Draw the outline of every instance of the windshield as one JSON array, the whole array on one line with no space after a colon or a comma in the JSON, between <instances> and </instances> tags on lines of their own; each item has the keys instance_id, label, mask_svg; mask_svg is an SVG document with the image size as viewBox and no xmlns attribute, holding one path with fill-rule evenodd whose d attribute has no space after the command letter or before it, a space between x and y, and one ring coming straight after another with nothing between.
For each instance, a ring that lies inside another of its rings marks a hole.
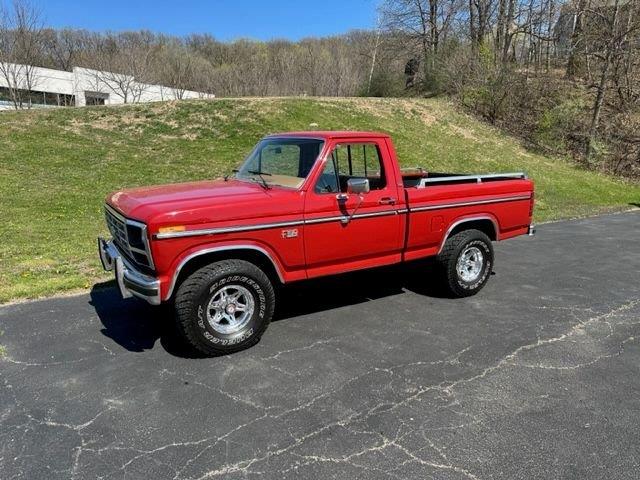
<instances>
[{"instance_id":1,"label":"windshield","mask_svg":"<svg viewBox=\"0 0 640 480\"><path fill-rule=\"evenodd\" d=\"M276 185L293 188L299 188L306 178L319 155L323 145L323 140L306 138L268 138L260 141L252 152L247 158L236 174L237 179L247 179L259 182L265 186Z\"/></svg>"}]
</instances>

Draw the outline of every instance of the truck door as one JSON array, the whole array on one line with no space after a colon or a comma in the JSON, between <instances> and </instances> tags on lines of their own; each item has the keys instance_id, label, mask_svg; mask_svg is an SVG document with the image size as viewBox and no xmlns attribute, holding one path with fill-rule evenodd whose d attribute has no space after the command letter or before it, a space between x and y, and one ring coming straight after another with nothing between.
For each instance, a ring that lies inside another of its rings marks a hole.
<instances>
[{"instance_id":1,"label":"truck door","mask_svg":"<svg viewBox=\"0 0 640 480\"><path fill-rule=\"evenodd\" d=\"M309 277L396 262L400 260L401 234L400 216L397 212L398 195L394 171L387 154L386 145L382 140L372 140L336 142L331 146L306 194L304 238L305 256ZM360 194L348 193L347 185L350 179L366 179L369 183L369 192Z\"/></svg>"}]
</instances>

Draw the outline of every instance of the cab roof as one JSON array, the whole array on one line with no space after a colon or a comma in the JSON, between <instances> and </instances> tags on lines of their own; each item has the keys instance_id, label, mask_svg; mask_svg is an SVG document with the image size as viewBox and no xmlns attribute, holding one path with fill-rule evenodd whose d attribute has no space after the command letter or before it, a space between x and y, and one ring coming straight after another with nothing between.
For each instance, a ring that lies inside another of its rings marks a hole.
<instances>
[{"instance_id":1,"label":"cab roof","mask_svg":"<svg viewBox=\"0 0 640 480\"><path fill-rule=\"evenodd\" d=\"M389 138L388 134L379 132L357 131L298 131L294 132L286 132L267 135L267 138L289 137L318 138L322 139L357 138Z\"/></svg>"}]
</instances>

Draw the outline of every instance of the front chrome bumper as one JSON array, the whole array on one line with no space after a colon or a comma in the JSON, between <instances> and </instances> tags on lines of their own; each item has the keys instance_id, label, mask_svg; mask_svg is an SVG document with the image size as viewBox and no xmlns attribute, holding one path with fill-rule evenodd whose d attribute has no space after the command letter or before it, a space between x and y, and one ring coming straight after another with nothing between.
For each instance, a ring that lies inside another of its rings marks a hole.
<instances>
[{"instance_id":1,"label":"front chrome bumper","mask_svg":"<svg viewBox=\"0 0 640 480\"><path fill-rule=\"evenodd\" d=\"M528 228L528 235L530 236L534 236L536 232L536 230L535 225L531 224Z\"/></svg>"},{"instance_id":2,"label":"front chrome bumper","mask_svg":"<svg viewBox=\"0 0 640 480\"><path fill-rule=\"evenodd\" d=\"M99 236L98 241L98 247L100 259L104 269L107 271L115 270L115 277L118 287L123 298L127 298L134 296L141 298L153 305L158 305L161 303L160 292L160 283L158 279L142 273L135 269L118 251L112 241L107 241Z\"/></svg>"}]
</instances>

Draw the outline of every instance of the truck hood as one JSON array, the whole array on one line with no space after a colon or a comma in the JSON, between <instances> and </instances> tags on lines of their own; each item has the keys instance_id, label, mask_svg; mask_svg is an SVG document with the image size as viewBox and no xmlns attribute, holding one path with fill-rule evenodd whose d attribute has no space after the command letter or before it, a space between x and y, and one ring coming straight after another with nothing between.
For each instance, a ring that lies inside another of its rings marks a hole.
<instances>
[{"instance_id":1,"label":"truck hood","mask_svg":"<svg viewBox=\"0 0 640 480\"><path fill-rule=\"evenodd\" d=\"M298 191L276 187L267 190L257 183L231 179L227 181L216 180L163 185L130 189L115 192L107 196L106 202L125 216L156 228L177 223L185 225L208 223L274 214L272 206L282 203L282 196L299 195Z\"/></svg>"}]
</instances>

